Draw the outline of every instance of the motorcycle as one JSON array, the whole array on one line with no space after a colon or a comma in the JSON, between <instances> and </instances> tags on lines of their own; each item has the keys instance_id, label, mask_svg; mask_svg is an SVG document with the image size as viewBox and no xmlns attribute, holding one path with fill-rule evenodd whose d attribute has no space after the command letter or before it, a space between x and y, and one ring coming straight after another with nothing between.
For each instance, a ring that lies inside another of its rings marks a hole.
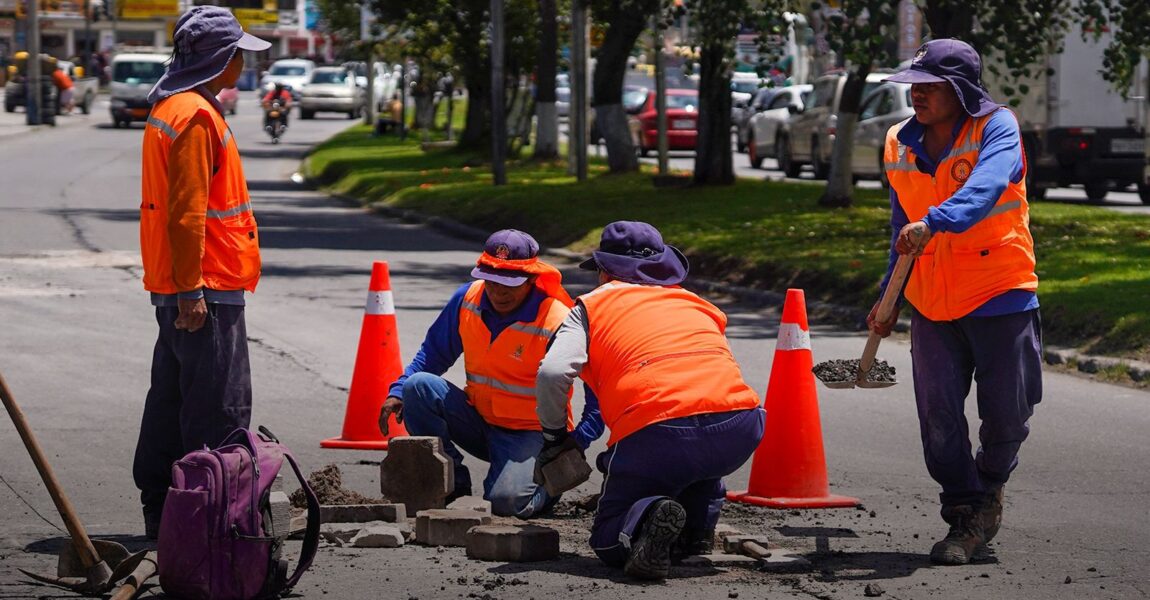
<instances>
[{"instance_id":1,"label":"motorcycle","mask_svg":"<svg viewBox=\"0 0 1150 600\"><path fill-rule=\"evenodd\" d=\"M278 144L286 128L285 109L281 101L275 100L266 108L265 117L265 129L271 137L273 144Z\"/></svg>"}]
</instances>

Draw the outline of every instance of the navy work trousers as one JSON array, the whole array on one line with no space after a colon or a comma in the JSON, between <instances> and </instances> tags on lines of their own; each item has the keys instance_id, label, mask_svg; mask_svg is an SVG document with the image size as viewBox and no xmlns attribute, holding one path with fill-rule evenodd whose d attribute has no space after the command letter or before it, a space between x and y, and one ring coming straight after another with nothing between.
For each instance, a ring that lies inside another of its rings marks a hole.
<instances>
[{"instance_id":1,"label":"navy work trousers","mask_svg":"<svg viewBox=\"0 0 1150 600\"><path fill-rule=\"evenodd\" d=\"M252 398L249 359L243 305L208 304L204 326L193 333L175 329L174 323L178 315L177 307L156 307L159 334L154 351L151 375L151 386L147 394L133 466L134 480L140 492L145 516L158 521L170 482L172 464L190 451L208 446L213 448L235 429L249 427Z\"/></svg>"},{"instance_id":2,"label":"navy work trousers","mask_svg":"<svg viewBox=\"0 0 1150 600\"><path fill-rule=\"evenodd\" d=\"M942 487L940 498L944 506L978 505L986 495L1005 483L1016 466L1019 448L1030 432L1028 421L1042 394L1041 322L1038 308L1029 311L992 317L966 317L952 321L931 321L916 312L912 318L911 339L914 386L925 460L929 473ZM978 431L980 447L973 456L964 406L973 381L977 384L976 399L981 424Z\"/></svg>"},{"instance_id":3,"label":"navy work trousers","mask_svg":"<svg viewBox=\"0 0 1150 600\"><path fill-rule=\"evenodd\" d=\"M649 425L623 438L597 457L597 467L604 475L601 494L591 532L590 545L603 562L612 566L622 566L629 556L631 541L637 534L647 509L655 500L673 498L685 508L687 516L683 533L688 536L709 535L715 529L727 490L721 478L737 470L753 454L763 435L765 411L757 409L698 415L668 420Z\"/></svg>"}]
</instances>

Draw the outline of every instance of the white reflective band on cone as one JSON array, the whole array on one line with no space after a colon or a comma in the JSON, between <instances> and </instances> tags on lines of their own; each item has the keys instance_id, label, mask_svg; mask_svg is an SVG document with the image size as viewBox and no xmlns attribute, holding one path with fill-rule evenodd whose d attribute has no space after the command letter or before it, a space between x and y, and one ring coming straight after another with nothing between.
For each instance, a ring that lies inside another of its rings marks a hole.
<instances>
[{"instance_id":1,"label":"white reflective band on cone","mask_svg":"<svg viewBox=\"0 0 1150 600\"><path fill-rule=\"evenodd\" d=\"M791 323L782 323L780 326L776 350L811 350L810 337L809 332L802 329L799 325Z\"/></svg>"},{"instance_id":2,"label":"white reflective band on cone","mask_svg":"<svg viewBox=\"0 0 1150 600\"><path fill-rule=\"evenodd\" d=\"M393 296L391 291L369 291L365 307L365 314L370 315L395 315L395 310Z\"/></svg>"}]
</instances>

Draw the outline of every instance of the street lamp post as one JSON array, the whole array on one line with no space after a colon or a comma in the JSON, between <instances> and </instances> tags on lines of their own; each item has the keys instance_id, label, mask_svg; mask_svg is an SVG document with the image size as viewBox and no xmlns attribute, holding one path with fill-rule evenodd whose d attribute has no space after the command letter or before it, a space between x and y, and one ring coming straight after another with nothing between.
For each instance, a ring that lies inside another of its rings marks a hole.
<instances>
[{"instance_id":1,"label":"street lamp post","mask_svg":"<svg viewBox=\"0 0 1150 600\"><path fill-rule=\"evenodd\" d=\"M25 100L27 125L41 125L42 91L40 53L41 49L40 31L38 9L38 0L26 0L28 5L26 22L27 26L26 42L28 57L26 63L26 87Z\"/></svg>"},{"instance_id":2,"label":"street lamp post","mask_svg":"<svg viewBox=\"0 0 1150 600\"><path fill-rule=\"evenodd\" d=\"M492 66L491 79L492 149L492 165L493 183L497 186L506 184L505 159L507 129L506 124L504 89L506 84L504 77L504 25L503 0L491 0L490 6L491 16L491 62Z\"/></svg>"}]
</instances>

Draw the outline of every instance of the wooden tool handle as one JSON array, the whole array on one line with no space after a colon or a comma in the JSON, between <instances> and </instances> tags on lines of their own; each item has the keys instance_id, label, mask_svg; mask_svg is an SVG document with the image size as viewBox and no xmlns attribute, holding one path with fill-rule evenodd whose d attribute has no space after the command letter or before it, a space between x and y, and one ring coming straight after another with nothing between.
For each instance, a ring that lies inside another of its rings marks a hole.
<instances>
[{"instance_id":1,"label":"wooden tool handle","mask_svg":"<svg viewBox=\"0 0 1150 600\"><path fill-rule=\"evenodd\" d=\"M883 322L890 318L891 313L915 259L911 254L902 254L897 260L890 279L880 300L875 317L876 322ZM872 367L882 336L871 330L859 364L858 379L863 380Z\"/></svg>"},{"instance_id":2,"label":"wooden tool handle","mask_svg":"<svg viewBox=\"0 0 1150 600\"><path fill-rule=\"evenodd\" d=\"M132 573L116 591L110 600L133 600L139 593L145 581L155 575L157 570L156 560L156 556L154 552L149 552Z\"/></svg>"},{"instance_id":3,"label":"wooden tool handle","mask_svg":"<svg viewBox=\"0 0 1150 600\"><path fill-rule=\"evenodd\" d=\"M75 511L56 478L24 416L11 394L1 374L0 377L0 397L12 420L64 522L83 566L88 570L100 562L100 558Z\"/></svg>"},{"instance_id":4,"label":"wooden tool handle","mask_svg":"<svg viewBox=\"0 0 1150 600\"><path fill-rule=\"evenodd\" d=\"M765 560L770 557L770 553L768 549L758 543L751 541L744 541L741 545L744 554L759 560Z\"/></svg>"}]
</instances>

